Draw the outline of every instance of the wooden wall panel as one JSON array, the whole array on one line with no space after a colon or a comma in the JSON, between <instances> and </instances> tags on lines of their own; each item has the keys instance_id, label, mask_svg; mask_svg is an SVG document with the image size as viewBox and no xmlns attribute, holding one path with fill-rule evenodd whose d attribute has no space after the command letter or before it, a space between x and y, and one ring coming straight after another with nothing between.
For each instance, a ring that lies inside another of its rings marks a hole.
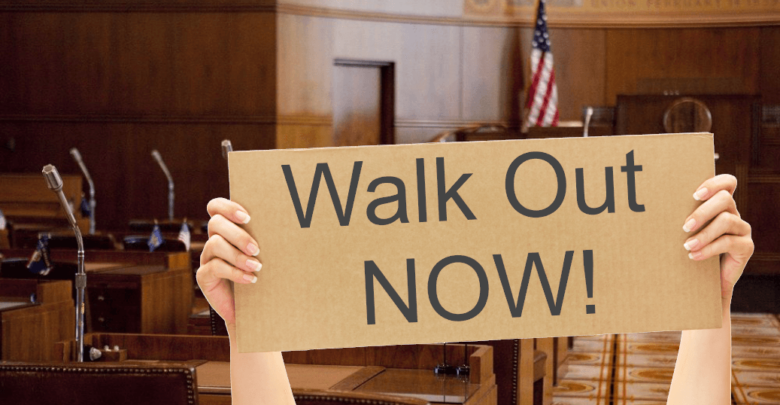
<instances>
[{"instance_id":1,"label":"wooden wall panel","mask_svg":"<svg viewBox=\"0 0 780 405\"><path fill-rule=\"evenodd\" d=\"M167 188L164 176L150 156L151 149L159 149L171 171L176 185L175 216L206 219L205 205L211 197L228 196L227 170L218 145L222 139L232 139L235 149L275 148L276 96L276 16L273 12L232 13L192 12L75 12L0 12L0 127L0 145L14 139L15 150L0 149L0 172L39 172L44 164L53 163L64 173L81 174L67 151L72 147L78 147L95 181L97 204L96 218L99 229L125 229L130 218L167 217Z\"/></svg>"},{"instance_id":2,"label":"wooden wall panel","mask_svg":"<svg viewBox=\"0 0 780 405\"><path fill-rule=\"evenodd\" d=\"M751 224L755 247L755 252L746 269L746 274L755 275L765 275L769 274L777 276L780 272L778 265L780 257L780 213L777 209L777 205L780 200L780 174L774 173L753 174L748 178L749 199L750 209L744 219Z\"/></svg>"},{"instance_id":3,"label":"wooden wall panel","mask_svg":"<svg viewBox=\"0 0 780 405\"><path fill-rule=\"evenodd\" d=\"M0 113L5 114L36 114L59 115L83 114L162 115L255 115L273 113L275 81L275 15L270 13L0 13L0 60L15 62L0 64Z\"/></svg>"},{"instance_id":4,"label":"wooden wall panel","mask_svg":"<svg viewBox=\"0 0 780 405\"><path fill-rule=\"evenodd\" d=\"M776 75L780 69L780 27L776 26L773 27L762 27L760 35L760 56L761 60L760 71L761 76L760 85L760 90L765 104L780 104L780 78Z\"/></svg>"},{"instance_id":5,"label":"wooden wall panel","mask_svg":"<svg viewBox=\"0 0 780 405\"><path fill-rule=\"evenodd\" d=\"M68 152L72 146L79 149L95 183L97 204L96 219L99 229L126 229L129 218L167 218L167 184L164 175L150 155L152 149L158 149L170 170L175 183L175 213L178 218L185 216L191 219L207 219L206 204L212 198L229 196L227 165L221 155L220 145L221 139L231 139L235 149L269 149L275 146L273 126L257 124L132 123L80 122L0 122L0 145L13 136L16 143L16 150L0 149L0 172L40 173L43 166L50 163L56 165L61 173L81 174Z\"/></svg>"},{"instance_id":6,"label":"wooden wall panel","mask_svg":"<svg viewBox=\"0 0 780 405\"><path fill-rule=\"evenodd\" d=\"M759 66L760 28L710 28L706 29L646 29L606 30L606 76L605 91L607 104L614 105L618 94L639 94L640 83L652 87L648 82L675 79L684 81L670 80L670 83L685 84L685 80L697 82L698 93L722 94L729 93L760 94ZM660 87L656 93L663 93Z\"/></svg>"},{"instance_id":7,"label":"wooden wall panel","mask_svg":"<svg viewBox=\"0 0 780 405\"><path fill-rule=\"evenodd\" d=\"M516 123L520 122L520 108L523 98L522 94L524 81L523 56L521 52L520 28L463 27L463 81L462 118L466 120L481 121L503 121Z\"/></svg>"},{"instance_id":8,"label":"wooden wall panel","mask_svg":"<svg viewBox=\"0 0 780 405\"><path fill-rule=\"evenodd\" d=\"M553 49L557 86L558 84L560 120L582 120L582 106L600 106L607 105L605 94L606 68L606 30L600 29L552 29L550 33ZM524 41L523 45L530 48Z\"/></svg>"},{"instance_id":9,"label":"wooden wall panel","mask_svg":"<svg viewBox=\"0 0 780 405\"><path fill-rule=\"evenodd\" d=\"M397 120L456 120L461 118L461 27L454 26L372 22L351 20L336 20L334 53L337 58L372 61L395 62L395 112Z\"/></svg>"},{"instance_id":10,"label":"wooden wall panel","mask_svg":"<svg viewBox=\"0 0 780 405\"><path fill-rule=\"evenodd\" d=\"M333 51L333 19L280 14L277 21L278 28L277 63L278 79L277 114L281 116L302 117L317 117L330 119L332 114L332 85L334 56Z\"/></svg>"},{"instance_id":11,"label":"wooden wall panel","mask_svg":"<svg viewBox=\"0 0 780 405\"><path fill-rule=\"evenodd\" d=\"M295 148L327 147L334 146L333 135L333 125L315 125L293 124L281 124L276 127L276 148L280 149Z\"/></svg>"},{"instance_id":12,"label":"wooden wall panel","mask_svg":"<svg viewBox=\"0 0 780 405\"><path fill-rule=\"evenodd\" d=\"M774 124L776 125L764 125L761 131L761 135L758 160L758 166L768 170L780 173L780 159L777 158L780 156L780 125Z\"/></svg>"}]
</instances>

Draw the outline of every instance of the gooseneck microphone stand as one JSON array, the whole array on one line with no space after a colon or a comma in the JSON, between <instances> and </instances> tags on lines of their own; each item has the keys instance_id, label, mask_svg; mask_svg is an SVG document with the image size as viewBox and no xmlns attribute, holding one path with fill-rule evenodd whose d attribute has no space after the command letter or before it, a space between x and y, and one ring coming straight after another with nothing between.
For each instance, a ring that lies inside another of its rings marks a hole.
<instances>
[{"instance_id":1,"label":"gooseneck microphone stand","mask_svg":"<svg viewBox=\"0 0 780 405\"><path fill-rule=\"evenodd\" d=\"M591 119L593 115L594 111L592 107L587 107L585 120L584 123L583 133L583 137L588 137L589 131L589 127Z\"/></svg>"},{"instance_id":2,"label":"gooseneck microphone stand","mask_svg":"<svg viewBox=\"0 0 780 405\"><path fill-rule=\"evenodd\" d=\"M225 160L227 160L228 154L228 152L232 152L233 150L232 144L230 140L223 140L221 143L222 155Z\"/></svg>"},{"instance_id":3,"label":"gooseneck microphone stand","mask_svg":"<svg viewBox=\"0 0 780 405\"><path fill-rule=\"evenodd\" d=\"M79 151L75 147L70 149L70 153L79 166L82 172L88 183L90 196L89 195L90 217L90 223L89 234L94 236L96 227L95 222L95 208L96 204L95 197L95 190L93 181L83 161Z\"/></svg>"},{"instance_id":4,"label":"gooseneck microphone stand","mask_svg":"<svg viewBox=\"0 0 780 405\"><path fill-rule=\"evenodd\" d=\"M151 152L152 156L157 162L167 178L168 182L168 187L169 193L168 197L169 203L169 220L173 222L174 216L174 183L171 175L159 152L156 149Z\"/></svg>"},{"instance_id":5,"label":"gooseneck microphone stand","mask_svg":"<svg viewBox=\"0 0 780 405\"><path fill-rule=\"evenodd\" d=\"M76 237L78 248L77 258L78 268L75 278L76 298L76 324L75 333L78 347L77 362L84 362L84 326L85 304L85 292L87 281L85 270L85 256L82 235L69 204L62 190L63 182L56 168L52 165L45 165L42 172L47 184L48 188L54 192L57 196Z\"/></svg>"}]
</instances>

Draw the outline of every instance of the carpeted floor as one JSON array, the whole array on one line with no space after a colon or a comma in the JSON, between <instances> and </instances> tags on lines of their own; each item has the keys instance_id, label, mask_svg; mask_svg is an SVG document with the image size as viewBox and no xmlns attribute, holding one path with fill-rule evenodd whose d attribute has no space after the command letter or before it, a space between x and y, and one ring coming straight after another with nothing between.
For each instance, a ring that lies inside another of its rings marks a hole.
<instances>
[{"instance_id":1,"label":"carpeted floor","mask_svg":"<svg viewBox=\"0 0 780 405\"><path fill-rule=\"evenodd\" d=\"M665 405L676 359L681 332L662 332L657 333L576 337L573 350L568 355L568 370L559 386L554 389L553 405ZM780 316L769 314L732 314L732 402L737 405L752 404L780 404Z\"/></svg>"}]
</instances>

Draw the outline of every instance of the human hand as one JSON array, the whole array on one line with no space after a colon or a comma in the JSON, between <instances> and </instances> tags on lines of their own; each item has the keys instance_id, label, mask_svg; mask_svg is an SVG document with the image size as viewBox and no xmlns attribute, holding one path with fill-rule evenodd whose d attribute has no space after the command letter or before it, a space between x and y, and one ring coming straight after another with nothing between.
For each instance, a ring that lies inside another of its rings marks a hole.
<instances>
[{"instance_id":1,"label":"human hand","mask_svg":"<svg viewBox=\"0 0 780 405\"><path fill-rule=\"evenodd\" d=\"M209 239L204 246L196 278L202 292L210 304L225 321L229 328L235 325L235 305L232 285L230 281L242 284L256 283L257 279L255 272L259 271L262 265L255 257L259 252L258 243L245 231L235 224L245 224L249 222L250 217L244 208L232 201L222 198L210 200L207 207L208 212L211 217L208 226Z\"/></svg>"},{"instance_id":2,"label":"human hand","mask_svg":"<svg viewBox=\"0 0 780 405\"><path fill-rule=\"evenodd\" d=\"M684 242L684 248L690 251L689 256L692 260L703 260L720 254L721 289L723 298L729 298L748 261L754 250L750 225L741 218L732 195L737 187L737 179L730 175L718 175L704 182L696 191L693 198L704 202L685 221L683 228L685 232L699 231Z\"/></svg>"}]
</instances>

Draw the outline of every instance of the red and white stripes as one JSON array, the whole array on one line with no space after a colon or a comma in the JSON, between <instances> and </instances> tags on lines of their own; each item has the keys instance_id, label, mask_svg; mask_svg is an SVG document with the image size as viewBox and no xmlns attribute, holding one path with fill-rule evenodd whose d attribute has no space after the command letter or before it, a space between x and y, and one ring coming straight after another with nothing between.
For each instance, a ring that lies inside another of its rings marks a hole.
<instances>
[{"instance_id":1,"label":"red and white stripes","mask_svg":"<svg viewBox=\"0 0 780 405\"><path fill-rule=\"evenodd\" d=\"M551 52L545 52L539 49L533 48L531 55L532 81L528 89L526 109L529 110L526 120L526 126L557 126L558 120L557 97L557 87L555 81L555 74L553 64L553 56Z\"/></svg>"}]
</instances>

